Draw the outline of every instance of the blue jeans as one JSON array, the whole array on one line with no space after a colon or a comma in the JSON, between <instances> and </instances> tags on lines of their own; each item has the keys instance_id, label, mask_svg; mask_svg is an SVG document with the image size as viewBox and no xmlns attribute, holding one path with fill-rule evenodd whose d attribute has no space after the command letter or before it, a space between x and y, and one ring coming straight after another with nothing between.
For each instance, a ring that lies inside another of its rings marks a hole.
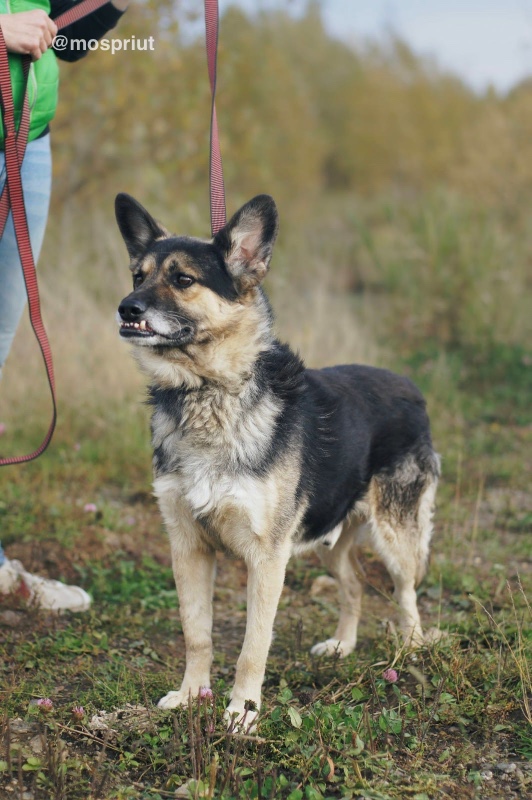
<instances>
[{"instance_id":1,"label":"blue jeans","mask_svg":"<svg viewBox=\"0 0 532 800\"><path fill-rule=\"evenodd\" d=\"M22 166L22 182L31 244L35 262L38 260L46 228L51 190L51 161L50 136L46 135L28 144ZM0 378L2 369L9 352L26 303L26 290L11 215L10 213L0 244ZM6 181L5 155L0 151L0 192ZM4 562L4 554L0 543L0 567Z\"/></svg>"},{"instance_id":2,"label":"blue jeans","mask_svg":"<svg viewBox=\"0 0 532 800\"><path fill-rule=\"evenodd\" d=\"M22 166L22 182L31 243L35 262L38 260L45 232L51 191L51 163L50 136L46 135L28 144ZM4 233L0 241L0 374L11 347L15 334L26 304L26 290L11 215L9 214ZM6 176L4 151L0 151L0 190L4 187Z\"/></svg>"}]
</instances>

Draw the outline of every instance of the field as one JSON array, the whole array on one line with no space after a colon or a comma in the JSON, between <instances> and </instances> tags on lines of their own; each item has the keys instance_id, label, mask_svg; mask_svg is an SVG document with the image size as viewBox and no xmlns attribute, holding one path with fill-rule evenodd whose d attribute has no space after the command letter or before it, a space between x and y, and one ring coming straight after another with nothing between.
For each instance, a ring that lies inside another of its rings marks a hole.
<instances>
[{"instance_id":1,"label":"field","mask_svg":"<svg viewBox=\"0 0 532 800\"><path fill-rule=\"evenodd\" d=\"M360 162L342 163L329 127L300 146L325 168L305 182L305 160L277 164L275 154L265 150L263 170L247 171L246 158L256 161L252 132L242 146L242 166L229 146L228 203L231 210L253 193L269 189L278 198L282 227L267 283L281 338L290 342L311 366L357 361L389 367L409 375L425 393L443 466L430 568L419 590L420 611L430 641L417 653L405 651L396 635L391 583L377 559L365 553L366 595L358 649L345 660L310 658L309 648L335 626L336 591L315 559L291 561L277 618L257 737L227 733L222 715L245 627L245 573L242 564L219 557L215 606L214 694L175 712L159 712L155 702L180 679L184 653L168 547L151 489L149 432L143 382L116 331L115 309L129 287L126 253L111 215L114 191L131 190L171 228L201 236L208 232L207 206L199 177L203 162L190 148L197 118L184 116L184 151L193 172L172 164L184 181L187 197L176 200L159 164L128 176L127 158L144 159L142 132L130 125L122 105L100 124L132 133L131 150L111 169L117 153L109 144L98 153L93 177L87 164L92 143L76 136L76 169L65 167L64 119L57 124L57 192L40 268L43 310L56 362L60 422L50 450L36 463L0 472L0 532L7 554L37 572L83 585L95 600L89 614L53 616L26 607L0 606L0 797L33 800L96 800L186 798L317 800L348 798L375 800L494 800L532 797L532 518L531 315L529 187L526 166L513 169L514 134L532 119L526 90L510 98L474 97L454 79L437 76L394 44L394 53L361 52L360 98L370 124L383 135L379 108L393 108L401 124L395 129L405 160L382 162L390 142L370 141L371 127L346 130L366 150ZM0 392L1 455L30 450L46 429L49 406L37 350L26 322L6 367ZM310 73L326 61L330 45L311 13L299 24L277 15L259 23L292 37L295 55L305 36L314 34L313 63L303 64ZM414 142L410 124L412 92L424 111L415 131L431 124ZM257 95L257 114L263 113L266 93L244 83L239 92ZM336 50L330 66L339 76L351 53ZM244 101L232 123L236 139L247 107ZM200 58L193 44L176 70ZM308 113L320 100L307 97L297 113ZM447 101L446 127L432 112ZM75 125L89 112L81 94ZM246 46L252 48L256 31L248 19ZM470 146L482 136L484 159ZM87 67L85 97L95 90ZM232 59L248 57L235 41ZM499 131L497 150L488 132ZM441 135L431 159L435 130ZM299 147L284 128L289 147ZM105 63L94 61L97 78ZM379 90L389 99L378 107ZM49 697L51 708L35 702Z\"/></svg>"}]
</instances>

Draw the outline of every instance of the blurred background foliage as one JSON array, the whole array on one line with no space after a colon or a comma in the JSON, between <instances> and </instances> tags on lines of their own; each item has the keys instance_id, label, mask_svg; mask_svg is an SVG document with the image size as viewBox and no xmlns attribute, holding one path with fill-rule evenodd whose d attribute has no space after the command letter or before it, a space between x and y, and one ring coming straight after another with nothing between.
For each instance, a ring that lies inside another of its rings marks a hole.
<instances>
[{"instance_id":1,"label":"blurred background foliage","mask_svg":"<svg viewBox=\"0 0 532 800\"><path fill-rule=\"evenodd\" d=\"M391 32L385 41L349 46L330 37L322 21L319 4L311 2L302 17L294 18L284 11L260 11L251 16L234 6L222 18L219 50L218 109L229 197L246 197L264 183L289 205L311 200L319 193L349 190L367 196L398 186L402 191L417 192L442 184L489 205L528 200L532 178L532 86L525 82L503 98L491 90L479 97L458 78L440 71L434 63L417 55ZM76 191L90 195L114 190L116 180L125 180L145 195L156 197L164 193L176 203L204 191L208 136L209 94L201 24L192 27L183 20L179 4L161 0L134 3L111 36L154 37L154 52L96 52L74 65L64 65L60 109L53 129L56 148L56 199L59 204ZM201 4L197 2L198 21L201 17Z\"/></svg>"},{"instance_id":2,"label":"blurred background foliage","mask_svg":"<svg viewBox=\"0 0 532 800\"><path fill-rule=\"evenodd\" d=\"M319 3L310 2L299 17L279 9L251 14L233 6L221 18L217 103L229 214L256 193L272 193L280 209L281 232L268 281L281 335L299 349L310 365L365 360L409 372L452 423L477 412L492 420L529 422L532 255L532 82L525 81L504 96L491 89L480 95L390 33L384 40L349 45L332 38L323 24ZM94 52L78 63L62 65L61 105L52 127L55 181L49 228L40 267L43 303L56 357L61 403L94 419L94 404L138 400L141 380L117 339L114 320L117 303L130 288L126 252L114 222L113 201L117 191L129 191L175 232L209 236L208 179L210 96L204 48L202 2L134 1L110 37L154 38L154 51ZM24 391L26 376L13 366L6 374L3 390L15 403ZM12 364L29 359L35 347L30 336L18 337ZM466 410L459 403L464 391L469 398Z\"/></svg>"}]
</instances>

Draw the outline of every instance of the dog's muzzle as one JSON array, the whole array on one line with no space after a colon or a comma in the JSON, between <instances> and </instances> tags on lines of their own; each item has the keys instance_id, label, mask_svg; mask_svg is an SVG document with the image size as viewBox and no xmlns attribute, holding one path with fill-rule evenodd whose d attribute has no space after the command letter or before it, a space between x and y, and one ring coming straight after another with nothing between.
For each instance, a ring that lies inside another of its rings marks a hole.
<instances>
[{"instance_id":1,"label":"dog's muzzle","mask_svg":"<svg viewBox=\"0 0 532 800\"><path fill-rule=\"evenodd\" d=\"M118 311L121 321L120 334L124 336L151 336L155 333L151 327L146 321L145 316L148 309L146 303L141 298L130 295L121 302Z\"/></svg>"},{"instance_id":2,"label":"dog's muzzle","mask_svg":"<svg viewBox=\"0 0 532 800\"><path fill-rule=\"evenodd\" d=\"M118 311L121 323L120 328L120 335L125 338L132 338L153 340L153 344L181 345L190 342L194 335L194 328L189 322L184 320L179 323L179 329L171 333L162 333L154 329L148 320L149 310L148 303L140 296L133 293L125 298L119 306Z\"/></svg>"}]
</instances>

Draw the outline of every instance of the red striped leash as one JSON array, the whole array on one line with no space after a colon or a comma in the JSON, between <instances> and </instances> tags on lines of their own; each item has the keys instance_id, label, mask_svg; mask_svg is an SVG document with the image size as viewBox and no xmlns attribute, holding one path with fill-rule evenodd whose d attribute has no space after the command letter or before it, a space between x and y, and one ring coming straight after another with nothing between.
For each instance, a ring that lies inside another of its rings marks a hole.
<instances>
[{"instance_id":1,"label":"red striped leash","mask_svg":"<svg viewBox=\"0 0 532 800\"><path fill-rule=\"evenodd\" d=\"M46 436L40 446L30 454L0 459L0 465L19 464L38 457L47 447L52 437L55 427L57 414L55 392L55 384L51 351L41 315L36 273L30 239L23 194L19 156L19 148L15 123L15 115L7 52L3 35L0 28L0 100L2 108L5 147L6 185L8 196L7 212L11 208L18 249L26 286L31 324L40 347L45 364L52 399L53 409L52 420ZM25 149L25 142L21 139L22 155Z\"/></svg>"},{"instance_id":2,"label":"red striped leash","mask_svg":"<svg viewBox=\"0 0 532 800\"><path fill-rule=\"evenodd\" d=\"M210 138L210 199L211 229L213 237L226 223L225 190L215 102L217 75L217 58L219 19L218 6L218 0L205 0L206 45L208 70L212 96Z\"/></svg>"},{"instance_id":3,"label":"red striped leash","mask_svg":"<svg viewBox=\"0 0 532 800\"><path fill-rule=\"evenodd\" d=\"M18 161L20 166L23 160L27 144L29 129L30 113L27 93L24 88L24 94L23 103L19 127L16 138L17 143ZM10 201L7 180L0 195L0 239L2 237L10 210ZM30 59L23 58L23 69L24 85L26 88L29 75L30 65ZM2 45L3 39L0 39L0 49L3 50ZM5 93L0 85L0 93Z\"/></svg>"},{"instance_id":4,"label":"red striped leash","mask_svg":"<svg viewBox=\"0 0 532 800\"><path fill-rule=\"evenodd\" d=\"M14 228L27 292L30 320L44 360L53 406L52 419L44 440L38 448L29 454L0 459L0 466L24 463L34 459L41 455L48 446L55 430L57 415L54 374L51 350L42 319L36 272L27 221L21 175L21 168L28 140L30 117L26 88L24 92L24 100L18 132L16 128L15 114L8 55L2 31L0 26L0 104L4 130L6 174L6 181L0 200L0 239L3 233L10 209L12 213ZM109 0L85 0L54 20L59 30L91 13L106 4ZM31 59L23 56L23 65L26 86L29 73Z\"/></svg>"}]
</instances>

